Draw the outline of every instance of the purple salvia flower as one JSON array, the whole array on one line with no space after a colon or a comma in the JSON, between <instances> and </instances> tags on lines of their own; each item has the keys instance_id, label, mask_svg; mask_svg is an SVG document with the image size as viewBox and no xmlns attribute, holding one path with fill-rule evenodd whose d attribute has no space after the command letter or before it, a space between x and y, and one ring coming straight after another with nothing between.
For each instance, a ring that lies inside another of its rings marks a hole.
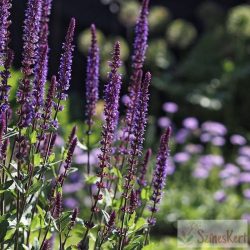
<instances>
[{"instance_id":1,"label":"purple salvia flower","mask_svg":"<svg viewBox=\"0 0 250 250\"><path fill-rule=\"evenodd\" d=\"M53 149L55 145L56 137L57 139L57 134L54 133L52 136L52 137L49 144L48 152L47 157L49 157L52 153Z\"/></svg>"},{"instance_id":2,"label":"purple salvia flower","mask_svg":"<svg viewBox=\"0 0 250 250\"><path fill-rule=\"evenodd\" d=\"M138 196L136 191L132 189L130 195L129 205L128 209L128 213L133 214L133 213L137 207L138 205Z\"/></svg>"},{"instance_id":3,"label":"purple salvia flower","mask_svg":"<svg viewBox=\"0 0 250 250\"><path fill-rule=\"evenodd\" d=\"M140 190L147 185L147 182L146 177L149 161L151 157L152 153L152 150L150 149L148 149L145 155L143 163L141 166L141 168L139 170L139 177L137 183L138 181L139 186L139 190Z\"/></svg>"},{"instance_id":4,"label":"purple salvia flower","mask_svg":"<svg viewBox=\"0 0 250 250\"><path fill-rule=\"evenodd\" d=\"M91 208L92 214L90 221L87 222L90 227L92 226L92 220L93 214L99 211L97 204L98 200L101 200L102 198L101 190L107 186L103 181L105 174L103 169L109 167L110 163L110 160L112 152L112 146L118 121L119 113L118 109L119 107L119 100L121 85L121 76L118 72L120 65L121 67L120 52L120 43L116 41L114 48L112 60L109 64L111 70L108 75L108 81L105 87L105 94L104 98L105 102L104 112L105 118L105 122L102 129L101 150L101 154L98 156L100 161L99 166L100 170L99 174L100 178L100 181L96 182L97 192L94 196L95 202Z\"/></svg>"},{"instance_id":5,"label":"purple salvia flower","mask_svg":"<svg viewBox=\"0 0 250 250\"><path fill-rule=\"evenodd\" d=\"M135 179L136 168L138 160L138 156L142 155L141 154L144 138L145 128L147 121L148 106L149 96L148 90L151 79L151 75L150 73L146 73L143 81L141 85L141 89L139 93L139 100L136 108L135 117L136 115L134 122L135 122L133 134L130 139L130 148L129 161L128 159L129 164L127 174L125 177L125 182L123 196L125 199L125 204L122 210L126 212L127 208L126 209L127 200L129 192L133 185L132 184L133 179Z\"/></svg>"},{"instance_id":6,"label":"purple salvia flower","mask_svg":"<svg viewBox=\"0 0 250 250\"><path fill-rule=\"evenodd\" d=\"M52 213L54 218L57 219L59 218L62 211L62 196L60 192L57 192L56 195L54 202L54 205Z\"/></svg>"},{"instance_id":7,"label":"purple salvia flower","mask_svg":"<svg viewBox=\"0 0 250 250\"><path fill-rule=\"evenodd\" d=\"M141 89L139 95L139 100L137 104L134 122L133 136L130 140L131 144L131 150L135 150L136 155L139 156L141 155L142 147L144 139L145 127L147 123L148 106L149 102L149 94L148 92L149 86L151 79L151 75L148 71L145 75L144 79L142 82Z\"/></svg>"},{"instance_id":8,"label":"purple salvia flower","mask_svg":"<svg viewBox=\"0 0 250 250\"><path fill-rule=\"evenodd\" d=\"M36 81L42 77L42 81L41 79L40 82L44 83L39 85L44 85L45 84L47 78L48 68L48 54L49 50L48 45L48 40L49 30L48 26L49 18L51 11L51 4L52 0L43 0L41 4L41 16L39 34L39 38L38 51L36 60L35 73L34 71L35 77L35 81L34 85L36 86ZM41 98L39 99L43 100L44 90L44 86L41 91Z\"/></svg>"},{"instance_id":9,"label":"purple salvia flower","mask_svg":"<svg viewBox=\"0 0 250 250\"><path fill-rule=\"evenodd\" d=\"M41 250L51 250L52 249L51 246L51 239L46 239L48 240L45 240L41 248Z\"/></svg>"},{"instance_id":10,"label":"purple salvia flower","mask_svg":"<svg viewBox=\"0 0 250 250\"><path fill-rule=\"evenodd\" d=\"M0 154L0 159L2 159L2 149L4 140L3 137L5 133L6 127L6 121L5 114L1 114L0 119L0 150L1 156Z\"/></svg>"},{"instance_id":11,"label":"purple salvia flower","mask_svg":"<svg viewBox=\"0 0 250 250\"><path fill-rule=\"evenodd\" d=\"M64 170L68 170L72 162L73 154L77 144L77 139L76 137L71 141L71 145L70 143L67 155L65 162L64 168L66 169Z\"/></svg>"},{"instance_id":12,"label":"purple salvia flower","mask_svg":"<svg viewBox=\"0 0 250 250\"><path fill-rule=\"evenodd\" d=\"M1 147L0 158L1 159L6 159L7 153L7 149L10 142L8 138L7 139L6 138L2 144L2 146L0 146Z\"/></svg>"},{"instance_id":13,"label":"purple salvia flower","mask_svg":"<svg viewBox=\"0 0 250 250\"><path fill-rule=\"evenodd\" d=\"M109 220L106 225L109 232L114 226L116 217L116 212L114 211L112 211L110 215Z\"/></svg>"},{"instance_id":14,"label":"purple salvia flower","mask_svg":"<svg viewBox=\"0 0 250 250\"><path fill-rule=\"evenodd\" d=\"M62 47L63 51L60 61L60 65L58 75L58 82L56 86L58 92L56 97L57 97L59 101L64 100L68 97L66 93L70 86L72 61L74 48L73 43L73 39L75 27L75 20L73 17L70 22L69 26L65 40L65 42Z\"/></svg>"},{"instance_id":15,"label":"purple salvia flower","mask_svg":"<svg viewBox=\"0 0 250 250\"><path fill-rule=\"evenodd\" d=\"M70 134L68 140L66 147L67 149L69 147L73 140L76 136L77 128L77 126L74 126L73 129L72 129Z\"/></svg>"},{"instance_id":16,"label":"purple salvia flower","mask_svg":"<svg viewBox=\"0 0 250 250\"><path fill-rule=\"evenodd\" d=\"M44 110L42 115L43 121L42 129L47 130L50 128L52 124L51 124L53 119L51 118L52 114L52 111L53 107L55 104L53 100L55 95L57 82L56 77L57 76L52 76L50 84L47 95L44 107Z\"/></svg>"},{"instance_id":17,"label":"purple salvia flower","mask_svg":"<svg viewBox=\"0 0 250 250\"><path fill-rule=\"evenodd\" d=\"M3 113L5 113L10 108L9 101L9 92L11 87L12 86L8 85L8 80L10 77L10 68L13 61L14 55L13 51L10 49L9 48L6 55L6 59L4 63L4 70L0 72L1 79L0 86L0 98L1 102L0 107L0 114Z\"/></svg>"},{"instance_id":18,"label":"purple salvia flower","mask_svg":"<svg viewBox=\"0 0 250 250\"><path fill-rule=\"evenodd\" d=\"M23 57L22 66L22 71L24 75L23 79L21 80L17 94L17 101L20 105L20 109L18 111L19 119L18 124L19 128L27 127L31 124L34 114L34 112L31 101L32 101L31 82L30 77L34 71L34 64L35 66L38 50L38 46L40 25L41 13L41 0L29 0L27 5L27 9L25 14L24 29L23 39L24 43Z\"/></svg>"},{"instance_id":19,"label":"purple salvia flower","mask_svg":"<svg viewBox=\"0 0 250 250\"><path fill-rule=\"evenodd\" d=\"M37 59L37 63L35 68L34 77L33 99L33 103L35 112L35 116L34 119L40 118L41 117L41 113L40 109L43 105L44 99L44 90L46 81L47 73L47 59L48 47L46 46L41 46L39 52L38 58Z\"/></svg>"},{"instance_id":20,"label":"purple salvia flower","mask_svg":"<svg viewBox=\"0 0 250 250\"><path fill-rule=\"evenodd\" d=\"M6 55L8 48L8 44L10 40L9 35L9 31L8 29L11 23L10 19L9 21L8 19L10 15L10 11L8 10L12 7L11 6L10 0L1 0L0 9L0 64L1 66L5 64L4 63Z\"/></svg>"},{"instance_id":21,"label":"purple salvia flower","mask_svg":"<svg viewBox=\"0 0 250 250\"><path fill-rule=\"evenodd\" d=\"M22 67L22 72L24 73L25 77L26 78L30 76L33 72L33 67L35 63L37 53L39 37L40 28L41 12L41 0L28 0L27 7L27 9L25 13L24 30L23 38L24 44Z\"/></svg>"},{"instance_id":22,"label":"purple salvia flower","mask_svg":"<svg viewBox=\"0 0 250 250\"><path fill-rule=\"evenodd\" d=\"M158 152L156 166L152 182L153 190L153 194L151 198L153 204L150 208L151 213L152 211L151 218L147 220L150 225L154 225L155 221L153 217L153 214L158 211L157 206L161 200L163 190L165 185L167 174L167 170L169 154L169 141L171 132L171 128L169 127L163 135L162 135L160 143L160 147Z\"/></svg>"},{"instance_id":23,"label":"purple salvia flower","mask_svg":"<svg viewBox=\"0 0 250 250\"><path fill-rule=\"evenodd\" d=\"M39 44L43 46L48 46L48 37L49 33L48 28L49 19L51 12L51 8L52 0L43 0L42 3L41 17L40 28L40 33Z\"/></svg>"},{"instance_id":24,"label":"purple salvia flower","mask_svg":"<svg viewBox=\"0 0 250 250\"><path fill-rule=\"evenodd\" d=\"M129 89L129 101L127 105L127 113L126 115L127 129L130 134L130 126L132 126L134 117L134 114L136 106L138 92L140 88L138 85L138 70L142 70L146 52L147 47L148 35L148 10L149 0L143 0L142 6L135 30L135 38L133 50L134 51L132 57L132 74Z\"/></svg>"},{"instance_id":25,"label":"purple salvia flower","mask_svg":"<svg viewBox=\"0 0 250 250\"><path fill-rule=\"evenodd\" d=\"M108 82L105 87L105 98L104 96L105 104L104 111L105 119L105 123L103 126L101 148L102 153L99 157L101 162L99 167L102 169L109 166L109 163L112 151L112 147L111 146L114 139L115 130L117 126L119 114L118 107L119 109L119 98L121 86L121 76L118 72L119 67L121 66L120 53L120 44L118 41L115 45L113 55L113 59L110 65L111 71L108 76Z\"/></svg>"},{"instance_id":26,"label":"purple salvia flower","mask_svg":"<svg viewBox=\"0 0 250 250\"><path fill-rule=\"evenodd\" d=\"M133 51L134 51L132 58L132 66L134 70L142 69L145 58L146 51L148 46L147 44L148 36L148 10L149 0L143 0L142 6L139 17L137 21L136 27L135 30L135 38Z\"/></svg>"},{"instance_id":27,"label":"purple salvia flower","mask_svg":"<svg viewBox=\"0 0 250 250\"><path fill-rule=\"evenodd\" d=\"M99 48L97 42L96 33L96 29L94 24L92 24L91 27L91 35L92 33L91 45L89 49L87 67L86 91L86 112L87 122L88 126L91 126L93 122L93 117L95 114L96 104L98 100L98 96L99 74Z\"/></svg>"}]
</instances>

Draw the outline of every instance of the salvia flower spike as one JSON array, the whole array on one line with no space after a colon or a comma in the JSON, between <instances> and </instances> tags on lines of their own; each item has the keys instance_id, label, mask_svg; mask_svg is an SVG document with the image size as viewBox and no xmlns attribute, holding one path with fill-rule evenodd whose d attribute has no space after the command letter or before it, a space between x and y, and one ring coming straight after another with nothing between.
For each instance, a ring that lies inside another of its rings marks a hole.
<instances>
[{"instance_id":1,"label":"salvia flower spike","mask_svg":"<svg viewBox=\"0 0 250 250\"><path fill-rule=\"evenodd\" d=\"M150 206L151 216L148 220L149 225L154 225L155 223L155 218L153 218L154 213L158 211L157 205L159 204L161 200L164 187L166 182L167 172L169 153L169 142L171 133L171 129L170 126L162 136L161 138L159 150L158 152L156 165L154 173L152 182L153 190L153 194L151 198L153 204Z\"/></svg>"},{"instance_id":2,"label":"salvia flower spike","mask_svg":"<svg viewBox=\"0 0 250 250\"><path fill-rule=\"evenodd\" d=\"M59 101L64 100L67 98L67 93L66 93L70 86L71 75L72 67L72 61L73 53L74 49L73 42L75 27L75 20L76 19L72 18L69 25L66 37L65 42L63 45L63 52L61 56L60 63L60 65L58 75L58 81L56 86L57 90L57 97Z\"/></svg>"},{"instance_id":3,"label":"salvia flower spike","mask_svg":"<svg viewBox=\"0 0 250 250\"><path fill-rule=\"evenodd\" d=\"M91 44L89 49L87 62L87 66L86 91L86 114L87 122L88 126L91 126L93 122L93 116L95 115L96 111L96 102L97 104L99 93L98 95L99 79L99 48L97 43L96 30L95 26L93 23L91 26Z\"/></svg>"},{"instance_id":4,"label":"salvia flower spike","mask_svg":"<svg viewBox=\"0 0 250 250\"><path fill-rule=\"evenodd\" d=\"M136 106L137 97L139 89L138 83L137 79L139 70L142 70L145 58L146 50L147 50L148 32L148 10L149 0L144 0L142 6L138 20L135 29L135 37L133 49L132 62L132 73L130 83L128 97L129 95L129 101L127 105L127 117L131 118L126 120L128 126L127 130L130 131L130 127L133 124L134 110Z\"/></svg>"},{"instance_id":5,"label":"salvia flower spike","mask_svg":"<svg viewBox=\"0 0 250 250\"><path fill-rule=\"evenodd\" d=\"M121 65L120 54L120 44L118 41L115 45L113 55L113 59L110 63L110 68L111 70L108 76L108 82L105 87L105 94L104 98L105 102L104 112L105 120L102 131L101 149L100 162L100 168L102 169L109 166L110 159L112 150L112 143L114 139L116 126L117 127L119 115L119 98L121 86L121 76L118 70Z\"/></svg>"},{"instance_id":6,"label":"salvia flower spike","mask_svg":"<svg viewBox=\"0 0 250 250\"><path fill-rule=\"evenodd\" d=\"M147 185L147 182L146 177L149 161L151 157L152 153L152 150L150 149L148 149L145 155L144 160L142 164L140 169L139 170L139 174L138 181L137 181L139 185L139 190L140 190Z\"/></svg>"},{"instance_id":7,"label":"salvia flower spike","mask_svg":"<svg viewBox=\"0 0 250 250\"><path fill-rule=\"evenodd\" d=\"M2 66L4 63L7 51L9 40L10 40L9 35L9 31L8 29L11 23L11 22L9 19L10 14L11 2L10 0L1 0L0 9L0 65Z\"/></svg>"},{"instance_id":8,"label":"salvia flower spike","mask_svg":"<svg viewBox=\"0 0 250 250\"><path fill-rule=\"evenodd\" d=\"M10 73L10 69L14 56L14 54L12 50L10 49L9 48L6 55L6 59L4 63L4 70L0 72L1 79L0 88L0 97L1 101L0 106L0 114L8 111L10 107L9 100L9 94L11 86L9 85L8 84L8 79L9 79L11 75Z\"/></svg>"},{"instance_id":9,"label":"salvia flower spike","mask_svg":"<svg viewBox=\"0 0 250 250\"><path fill-rule=\"evenodd\" d=\"M31 82L30 77L34 72L34 66L36 62L37 56L39 36L41 15L41 0L29 0L27 5L27 9L25 14L24 29L23 39L24 45L22 65L22 71L24 76L20 83L17 93L17 101L20 105L20 108L18 112L19 118L18 124L19 128L27 127L31 124L34 114L32 102Z\"/></svg>"}]
</instances>

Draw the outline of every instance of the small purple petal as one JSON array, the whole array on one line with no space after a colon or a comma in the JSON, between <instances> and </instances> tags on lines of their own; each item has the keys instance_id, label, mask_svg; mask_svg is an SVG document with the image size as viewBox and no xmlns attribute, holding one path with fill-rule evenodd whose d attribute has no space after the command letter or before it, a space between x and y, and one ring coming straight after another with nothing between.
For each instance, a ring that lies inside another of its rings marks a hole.
<instances>
[{"instance_id":1,"label":"small purple petal","mask_svg":"<svg viewBox=\"0 0 250 250\"><path fill-rule=\"evenodd\" d=\"M186 129L194 130L198 128L199 126L198 120L194 117L187 117L189 118L185 118L183 121L183 127L188 128Z\"/></svg>"},{"instance_id":2,"label":"small purple petal","mask_svg":"<svg viewBox=\"0 0 250 250\"><path fill-rule=\"evenodd\" d=\"M247 141L246 140L243 136L236 134L234 136L233 134L230 138L230 142L234 145L241 145L239 146L245 145Z\"/></svg>"},{"instance_id":3,"label":"small purple petal","mask_svg":"<svg viewBox=\"0 0 250 250\"><path fill-rule=\"evenodd\" d=\"M167 102L163 104L163 109L165 112L172 113L176 113L178 110L178 105L176 103L172 102Z\"/></svg>"}]
</instances>

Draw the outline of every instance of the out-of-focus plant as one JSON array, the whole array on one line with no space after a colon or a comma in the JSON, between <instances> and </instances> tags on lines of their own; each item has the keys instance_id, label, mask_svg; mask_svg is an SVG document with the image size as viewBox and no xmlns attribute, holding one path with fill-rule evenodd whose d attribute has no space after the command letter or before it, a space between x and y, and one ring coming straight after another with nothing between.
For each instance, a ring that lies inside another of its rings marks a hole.
<instances>
[{"instance_id":1,"label":"out-of-focus plant","mask_svg":"<svg viewBox=\"0 0 250 250\"><path fill-rule=\"evenodd\" d=\"M130 1L122 1L120 10L119 15L119 19L123 25L129 28L129 27L133 27L135 25L139 11L140 7L139 3L136 1L128 0Z\"/></svg>"},{"instance_id":2,"label":"out-of-focus plant","mask_svg":"<svg viewBox=\"0 0 250 250\"><path fill-rule=\"evenodd\" d=\"M152 6L149 16L149 22L150 32L155 33L160 31L164 29L171 18L171 15L168 9L163 6L154 6L153 8Z\"/></svg>"},{"instance_id":3,"label":"out-of-focus plant","mask_svg":"<svg viewBox=\"0 0 250 250\"><path fill-rule=\"evenodd\" d=\"M174 151L168 174L174 174L170 181L175 187L168 194L171 198L171 204L167 199L158 215L166 223L159 226L158 230L164 230L165 233L171 233L170 223L174 224L177 219L225 219L229 218L236 219L247 218L249 209L250 157L250 146L248 137L240 134L233 134L224 124L213 121L205 121L201 123L196 117L185 117L180 123L176 124L176 115L181 111L177 104L168 102L163 105L163 110L167 113L158 120L158 126L163 129L169 126L175 127L175 134L173 150ZM167 215L162 211L171 210Z\"/></svg>"},{"instance_id":4,"label":"out-of-focus plant","mask_svg":"<svg viewBox=\"0 0 250 250\"><path fill-rule=\"evenodd\" d=\"M166 33L166 37L169 42L172 46L177 47L181 49L185 49L186 48L193 43L197 35L197 32L194 26L190 23L184 20L180 19L175 19L177 20L172 21L167 29Z\"/></svg>"},{"instance_id":5,"label":"out-of-focus plant","mask_svg":"<svg viewBox=\"0 0 250 250\"><path fill-rule=\"evenodd\" d=\"M172 55L170 50L169 50L167 45L166 40L162 39L154 39L149 42L149 47L148 49L146 63L151 66L153 66L152 65L156 67L156 69L167 69L171 64L173 59L173 55Z\"/></svg>"},{"instance_id":6,"label":"out-of-focus plant","mask_svg":"<svg viewBox=\"0 0 250 250\"><path fill-rule=\"evenodd\" d=\"M239 37L244 38L249 38L250 36L250 19L249 15L250 13L250 6L246 4L247 5L240 5L235 7L230 10L228 17L227 24L227 28L229 32L230 33Z\"/></svg>"}]
</instances>

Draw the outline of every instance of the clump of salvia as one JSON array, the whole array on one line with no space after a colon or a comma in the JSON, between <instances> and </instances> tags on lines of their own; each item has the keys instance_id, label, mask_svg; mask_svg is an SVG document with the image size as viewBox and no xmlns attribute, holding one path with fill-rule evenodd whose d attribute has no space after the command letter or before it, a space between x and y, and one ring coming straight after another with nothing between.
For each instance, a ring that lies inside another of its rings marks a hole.
<instances>
[{"instance_id":1,"label":"clump of salvia","mask_svg":"<svg viewBox=\"0 0 250 250\"><path fill-rule=\"evenodd\" d=\"M126 105L126 114L124 118L119 117L120 93L123 80L119 70L122 64L120 56L120 41L115 42L109 66L110 68L104 90L104 119L101 131L99 162L96 167L90 164L91 138L93 127L97 126L96 119L96 107L99 97L99 50L95 24L91 24L91 42L87 60L86 83L85 127L88 160L86 165L78 171L84 171L87 180L85 184L87 188L85 193L90 196L91 206L83 209L90 213L83 219L78 208L64 212L63 203L63 187L71 170L74 151L78 144L77 128L73 127L63 150L59 151L55 147L59 129L58 114L62 111L64 102L67 98L70 85L74 45L75 19L71 18L63 45L58 71L48 80L49 47L48 43L49 29L49 22L52 0L27 0L23 33L22 74L16 94L16 107L11 107L9 100L11 88L9 84L11 76L10 69L15 54L9 47L11 37L9 32L10 20L11 0L1 0L0 5L0 183L1 190L0 205L1 230L0 249L74 249L126 249L141 249L149 243L149 230L156 223L155 214L158 210L166 180L169 151L170 128L162 135L153 177L149 178L148 170L152 167L150 162L152 151L144 148L144 139L148 116L149 90L151 79L151 72L144 72L143 66L147 49L148 31L148 10L149 0L144 0L135 29L135 35L131 65L131 74L128 91L129 100Z\"/></svg>"}]
</instances>

